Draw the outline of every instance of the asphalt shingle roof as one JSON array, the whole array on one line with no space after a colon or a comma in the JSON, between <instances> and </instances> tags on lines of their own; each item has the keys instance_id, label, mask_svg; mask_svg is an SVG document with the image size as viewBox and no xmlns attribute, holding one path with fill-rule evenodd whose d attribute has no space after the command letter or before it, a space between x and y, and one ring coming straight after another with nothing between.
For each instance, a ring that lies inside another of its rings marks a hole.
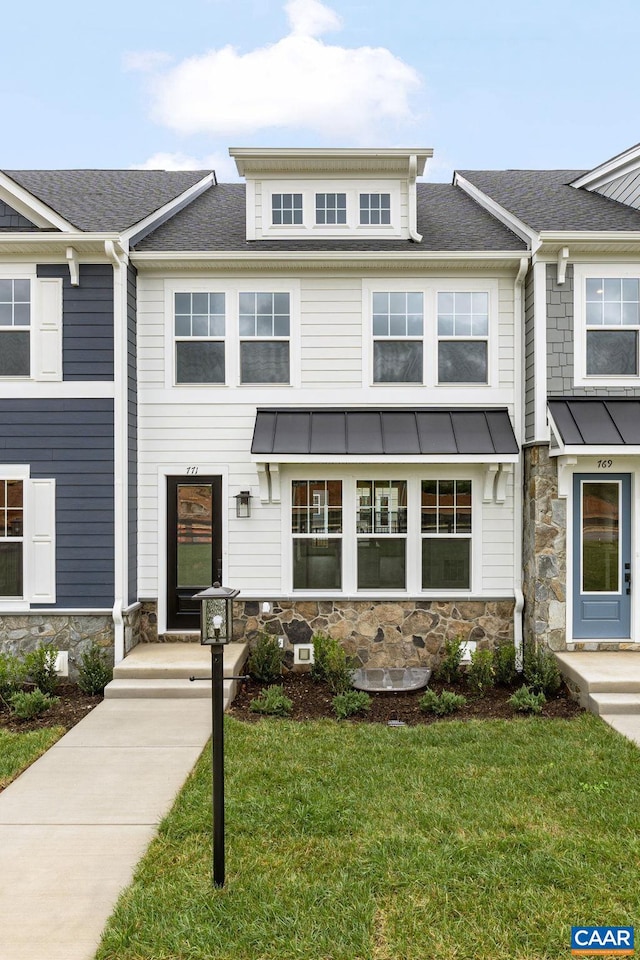
<instances>
[{"instance_id":1,"label":"asphalt shingle roof","mask_svg":"<svg viewBox=\"0 0 640 960\"><path fill-rule=\"evenodd\" d=\"M4 173L80 230L90 232L116 232L123 231L142 220L204 178L211 171L111 170L5 170Z\"/></svg>"},{"instance_id":2,"label":"asphalt shingle roof","mask_svg":"<svg viewBox=\"0 0 640 960\"><path fill-rule=\"evenodd\" d=\"M580 170L507 170L503 171L458 171L460 175L536 231L564 230L571 231L595 231L606 230L629 231L640 230L640 212L630 207L591 191L571 187L569 183L588 171Z\"/></svg>"},{"instance_id":3,"label":"asphalt shingle roof","mask_svg":"<svg viewBox=\"0 0 640 960\"><path fill-rule=\"evenodd\" d=\"M374 251L423 250L441 251L525 250L525 243L488 213L459 188L448 184L418 183L417 188L417 228L424 238L419 245L406 240L320 239L246 241L245 185L233 183L214 186L199 197L195 201L137 244L137 251L253 251L263 249L275 252L322 251Z\"/></svg>"}]
</instances>

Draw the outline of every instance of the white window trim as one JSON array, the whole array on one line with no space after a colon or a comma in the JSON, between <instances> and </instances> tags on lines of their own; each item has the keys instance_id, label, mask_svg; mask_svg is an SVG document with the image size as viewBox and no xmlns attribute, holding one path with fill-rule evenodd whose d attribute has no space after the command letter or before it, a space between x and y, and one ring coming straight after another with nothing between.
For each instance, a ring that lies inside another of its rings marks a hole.
<instances>
[{"instance_id":1,"label":"white window trim","mask_svg":"<svg viewBox=\"0 0 640 960\"><path fill-rule=\"evenodd\" d=\"M363 381L377 391L383 388L410 388L414 384L407 382L374 382L372 294L375 292L422 292L424 313L422 338L410 336L395 338L402 340L423 340L423 387L436 388L438 392L486 390L497 386L499 379L499 282L495 280L433 279L421 281L415 279L401 280L390 279L374 280L363 280L362 289L363 315L363 335L368 343L363 349ZM482 383L439 383L438 378L438 349L439 339L437 325L437 294L443 292L468 292L487 293L489 300L489 332L487 338L466 338L487 340L488 380Z\"/></svg>"},{"instance_id":2,"label":"white window trim","mask_svg":"<svg viewBox=\"0 0 640 960\"><path fill-rule=\"evenodd\" d=\"M259 234L262 239L300 238L317 236L334 237L400 238L405 235L402 229L402 189L400 180L376 181L344 179L332 181L321 180L279 181L262 181L262 225ZM361 193L385 193L390 194L391 224L360 224L360 197ZM347 218L346 224L316 224L316 193L346 194ZM294 193L302 194L303 224L272 224L272 200L273 194Z\"/></svg>"},{"instance_id":3,"label":"white window trim","mask_svg":"<svg viewBox=\"0 0 640 960\"><path fill-rule=\"evenodd\" d=\"M414 596L426 599L452 598L465 599L481 596L482 572L482 470L467 463L404 469L397 464L387 466L364 464L347 468L319 466L317 470L310 466L288 468L282 482L282 580L284 592L297 599L327 595L353 598L359 600ZM292 480L320 480L324 479L340 480L342 484L343 514L342 551L342 590L318 590L293 590L293 535L291 523ZM397 535L406 539L406 589L358 590L357 583L356 485L358 480L407 480L407 533ZM470 586L466 589L422 589L421 481L430 479L453 480L472 480L472 521L470 559Z\"/></svg>"},{"instance_id":4,"label":"white window trim","mask_svg":"<svg viewBox=\"0 0 640 960\"><path fill-rule=\"evenodd\" d=\"M12 263L1 263L0 268L0 279L30 280L31 298L30 322L29 327L2 327L0 332L11 331L28 331L30 335L30 376L12 376L0 377L0 384L51 382L63 380L62 359L63 283L61 278L38 278L36 264Z\"/></svg>"},{"instance_id":5,"label":"white window trim","mask_svg":"<svg viewBox=\"0 0 640 960\"><path fill-rule=\"evenodd\" d=\"M237 388L243 391L285 389L301 386L300 332L300 282L296 280L282 280L259 276L251 280L235 281L199 278L195 279L190 278L165 280L165 387L172 390L187 391L227 391L231 388ZM195 292L225 292L225 383L206 383L184 384L176 382L176 369L174 297L176 293L190 293ZM290 334L288 338L272 338L278 340L289 339L290 382L286 383L241 383L240 367L239 302L239 294L245 292L288 293L290 297Z\"/></svg>"},{"instance_id":6,"label":"white window trim","mask_svg":"<svg viewBox=\"0 0 640 960\"><path fill-rule=\"evenodd\" d=\"M586 280L590 278L617 279L640 279L640 268L627 264L578 263L574 265L574 315L573 332L574 354L573 358L574 376L574 386L637 387L640 383L640 327L632 326L620 326L615 329L637 330L638 334L638 374L625 376L589 376L586 372L586 343L587 339L586 310ZM610 327L602 327L603 330L610 330Z\"/></svg>"}]
</instances>

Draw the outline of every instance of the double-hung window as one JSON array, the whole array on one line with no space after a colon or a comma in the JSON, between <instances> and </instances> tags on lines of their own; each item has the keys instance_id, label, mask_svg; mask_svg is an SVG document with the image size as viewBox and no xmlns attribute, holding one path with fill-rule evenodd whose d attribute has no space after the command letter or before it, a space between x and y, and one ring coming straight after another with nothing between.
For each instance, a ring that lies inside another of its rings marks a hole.
<instances>
[{"instance_id":1,"label":"double-hung window","mask_svg":"<svg viewBox=\"0 0 640 960\"><path fill-rule=\"evenodd\" d=\"M302 193L274 193L272 196L272 225L301 225L303 222L303 197Z\"/></svg>"},{"instance_id":2,"label":"double-hung window","mask_svg":"<svg viewBox=\"0 0 640 960\"><path fill-rule=\"evenodd\" d=\"M347 198L346 193L316 193L315 197L316 219L316 224L347 224Z\"/></svg>"},{"instance_id":3,"label":"double-hung window","mask_svg":"<svg viewBox=\"0 0 640 960\"><path fill-rule=\"evenodd\" d=\"M389 225L391 222L391 197L389 193L360 193L359 198L359 221L360 225Z\"/></svg>"},{"instance_id":4,"label":"double-hung window","mask_svg":"<svg viewBox=\"0 0 640 960\"><path fill-rule=\"evenodd\" d=\"M0 279L0 377L29 377L31 373L31 283L29 279Z\"/></svg>"},{"instance_id":5,"label":"double-hung window","mask_svg":"<svg viewBox=\"0 0 640 960\"><path fill-rule=\"evenodd\" d=\"M471 574L471 480L423 480L421 486L422 583L422 588L426 590L439 589L469 589Z\"/></svg>"},{"instance_id":6,"label":"double-hung window","mask_svg":"<svg viewBox=\"0 0 640 960\"><path fill-rule=\"evenodd\" d=\"M239 297L240 373L241 384L262 384L281 383L285 384L290 382L290 294L285 292L240 292Z\"/></svg>"},{"instance_id":7,"label":"double-hung window","mask_svg":"<svg viewBox=\"0 0 640 960\"><path fill-rule=\"evenodd\" d=\"M357 480L356 485L357 574L357 586L359 590L369 590L406 589L407 495L407 480Z\"/></svg>"},{"instance_id":8,"label":"double-hung window","mask_svg":"<svg viewBox=\"0 0 640 960\"><path fill-rule=\"evenodd\" d=\"M175 358L176 380L177 384L225 384L225 294L220 292L176 292L174 300L175 314L174 318L175 330Z\"/></svg>"},{"instance_id":9,"label":"double-hung window","mask_svg":"<svg viewBox=\"0 0 640 960\"><path fill-rule=\"evenodd\" d=\"M438 362L438 382L442 384L488 383L489 296L484 292L439 292L437 296Z\"/></svg>"},{"instance_id":10,"label":"double-hung window","mask_svg":"<svg viewBox=\"0 0 640 960\"><path fill-rule=\"evenodd\" d=\"M586 352L586 375L598 377L616 377L639 376L638 356L638 339L640 328L640 282L638 278L590 277L585 280Z\"/></svg>"},{"instance_id":11,"label":"double-hung window","mask_svg":"<svg viewBox=\"0 0 640 960\"><path fill-rule=\"evenodd\" d=\"M375 383L423 383L423 335L424 319L423 296L422 292L374 292L372 296L373 366L373 379Z\"/></svg>"},{"instance_id":12,"label":"double-hung window","mask_svg":"<svg viewBox=\"0 0 640 960\"><path fill-rule=\"evenodd\" d=\"M293 588L299 590L340 590L342 586L342 482L334 480L295 480L292 484L292 516L291 520L293 539Z\"/></svg>"},{"instance_id":13,"label":"double-hung window","mask_svg":"<svg viewBox=\"0 0 640 960\"><path fill-rule=\"evenodd\" d=\"M24 592L23 581L24 493L24 481L17 479L0 479L0 599L13 598L21 598Z\"/></svg>"}]
</instances>

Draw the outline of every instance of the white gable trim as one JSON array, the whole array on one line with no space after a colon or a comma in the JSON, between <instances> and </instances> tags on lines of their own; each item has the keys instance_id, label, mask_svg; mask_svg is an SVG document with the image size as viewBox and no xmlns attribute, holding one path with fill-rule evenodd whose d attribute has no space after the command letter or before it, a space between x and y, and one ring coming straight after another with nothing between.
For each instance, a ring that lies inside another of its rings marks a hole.
<instances>
[{"instance_id":1,"label":"white gable trim","mask_svg":"<svg viewBox=\"0 0 640 960\"><path fill-rule=\"evenodd\" d=\"M454 185L458 186L480 205L527 243L530 248L535 252L540 244L539 234L509 211L456 172L454 176Z\"/></svg>"},{"instance_id":2,"label":"white gable trim","mask_svg":"<svg viewBox=\"0 0 640 960\"><path fill-rule=\"evenodd\" d=\"M6 203L29 220L36 226L42 228L55 228L64 232L77 232L77 228L71 223L62 217L58 213L34 196L4 173L0 171L0 199Z\"/></svg>"},{"instance_id":3,"label":"white gable trim","mask_svg":"<svg viewBox=\"0 0 640 960\"><path fill-rule=\"evenodd\" d=\"M618 155L608 160L574 180L570 185L575 188L585 188L591 190L595 190L607 183L640 169L640 144L637 144Z\"/></svg>"},{"instance_id":4,"label":"white gable trim","mask_svg":"<svg viewBox=\"0 0 640 960\"><path fill-rule=\"evenodd\" d=\"M145 236L157 228L172 217L208 189L216 183L215 173L211 172L191 187L122 233L122 243L126 245L137 243Z\"/></svg>"}]
</instances>

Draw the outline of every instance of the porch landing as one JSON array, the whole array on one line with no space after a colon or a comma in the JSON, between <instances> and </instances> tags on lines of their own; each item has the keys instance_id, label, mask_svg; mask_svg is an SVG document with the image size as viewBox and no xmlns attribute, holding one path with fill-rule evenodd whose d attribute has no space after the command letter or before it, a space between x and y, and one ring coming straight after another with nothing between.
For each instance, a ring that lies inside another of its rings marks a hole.
<instances>
[{"instance_id":1,"label":"porch landing","mask_svg":"<svg viewBox=\"0 0 640 960\"><path fill-rule=\"evenodd\" d=\"M105 688L105 699L120 698L132 699L149 698L211 698L211 654L209 648L198 643L143 643L135 647L114 669L113 681ZM244 643L230 643L225 646L223 657L224 683L224 704L226 709L233 699L237 691L237 682L230 678L242 674L248 653L248 645ZM210 679L190 680L191 676Z\"/></svg>"},{"instance_id":2,"label":"porch landing","mask_svg":"<svg viewBox=\"0 0 640 960\"><path fill-rule=\"evenodd\" d=\"M640 745L640 652L623 651L601 652L580 652L555 653L562 674L579 689L579 703L585 708L599 716L606 722L627 737Z\"/></svg>"}]
</instances>

